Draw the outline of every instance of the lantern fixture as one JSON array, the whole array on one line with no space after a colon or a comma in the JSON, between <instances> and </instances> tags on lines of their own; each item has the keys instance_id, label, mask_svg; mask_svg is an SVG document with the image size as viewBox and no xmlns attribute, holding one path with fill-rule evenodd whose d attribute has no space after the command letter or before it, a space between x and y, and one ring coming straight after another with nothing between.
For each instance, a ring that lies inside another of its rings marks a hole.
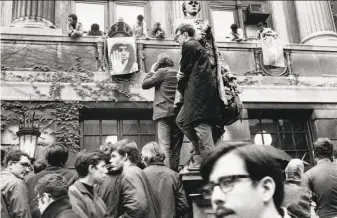
<instances>
[{"instance_id":1,"label":"lantern fixture","mask_svg":"<svg viewBox=\"0 0 337 218\"><path fill-rule=\"evenodd\" d=\"M23 111L23 119L20 119L19 129L20 130L16 133L19 138L19 146L21 151L25 152L32 158L34 157L35 151L37 145L38 139L41 134L40 129L39 131L40 124L35 119L35 111L33 114L31 118L29 118Z\"/></svg>"}]
</instances>

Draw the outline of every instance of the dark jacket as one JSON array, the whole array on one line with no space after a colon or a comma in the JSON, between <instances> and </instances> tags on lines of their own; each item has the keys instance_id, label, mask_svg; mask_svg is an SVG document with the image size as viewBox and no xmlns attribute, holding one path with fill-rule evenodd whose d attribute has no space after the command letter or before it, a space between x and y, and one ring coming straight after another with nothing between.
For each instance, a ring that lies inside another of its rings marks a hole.
<instances>
[{"instance_id":1,"label":"dark jacket","mask_svg":"<svg viewBox=\"0 0 337 218\"><path fill-rule=\"evenodd\" d=\"M69 187L69 196L71 205L76 214L77 214L82 218L101 218L108 217L106 210L106 206L102 199L98 195L95 190L93 195L91 194L83 184L82 182L78 181L76 181L73 185Z\"/></svg>"},{"instance_id":2,"label":"dark jacket","mask_svg":"<svg viewBox=\"0 0 337 218\"><path fill-rule=\"evenodd\" d=\"M13 174L7 171L2 171L0 174L1 187L2 201L6 204L1 206L5 206L11 218L31 218L31 214L29 208L28 198L27 187L24 181ZM5 213L5 209L4 207L4 211Z\"/></svg>"},{"instance_id":3,"label":"dark jacket","mask_svg":"<svg viewBox=\"0 0 337 218\"><path fill-rule=\"evenodd\" d=\"M119 196L117 204L118 204L115 213L115 217L123 216L123 218L159 218L161 213L160 208L160 200L157 193L154 189L152 185L145 174L141 169L134 165L128 167L124 167L123 172L120 178L119 183L119 192L117 196Z\"/></svg>"},{"instance_id":4,"label":"dark jacket","mask_svg":"<svg viewBox=\"0 0 337 218\"><path fill-rule=\"evenodd\" d=\"M300 182L291 181L287 181L284 185L284 199L282 204L282 208L283 207L287 208L288 213L293 217L300 218L310 218L311 216L311 195L309 190L304 187L302 187Z\"/></svg>"},{"instance_id":5,"label":"dark jacket","mask_svg":"<svg viewBox=\"0 0 337 218\"><path fill-rule=\"evenodd\" d=\"M174 103L175 95L177 84L177 80L176 76L178 72L172 68L168 67L166 68L162 68L158 69L155 73L151 72L147 74L143 81L142 86L143 89L149 89L155 86L155 93L153 105L153 120L156 120L162 118L173 116L175 115L174 110Z\"/></svg>"},{"instance_id":6,"label":"dark jacket","mask_svg":"<svg viewBox=\"0 0 337 218\"><path fill-rule=\"evenodd\" d=\"M204 47L194 39L191 39L182 45L182 55L180 63L180 70L184 76L178 81L178 91L183 94L184 102L184 125L188 125L202 120L213 121L217 119L219 113L218 108L219 103L216 94L216 87L213 79L211 66L208 55Z\"/></svg>"},{"instance_id":7,"label":"dark jacket","mask_svg":"<svg viewBox=\"0 0 337 218\"><path fill-rule=\"evenodd\" d=\"M49 205L47 207L43 213L42 212L41 218L80 218L72 209L71 205L70 204L69 198L67 195L66 197L62 197L58 199L57 199Z\"/></svg>"},{"instance_id":8,"label":"dark jacket","mask_svg":"<svg viewBox=\"0 0 337 218\"><path fill-rule=\"evenodd\" d=\"M50 166L46 166L48 167L44 170L34 175L27 177L26 182L28 189L28 194L29 204L32 215L33 218L40 218L40 210L39 212L37 201L33 201L37 196L35 190L35 186L37 183L39 179L48 174L56 173L62 175L68 182L68 186L72 185L78 178L78 174L75 170L71 170L67 168L63 167Z\"/></svg>"},{"instance_id":9,"label":"dark jacket","mask_svg":"<svg viewBox=\"0 0 337 218\"><path fill-rule=\"evenodd\" d=\"M332 162L328 158L320 161L317 165L306 172L303 177L302 184L314 193L316 199L314 199L316 203L317 207L317 213L320 218L331 218L337 216L337 164Z\"/></svg>"},{"instance_id":10,"label":"dark jacket","mask_svg":"<svg viewBox=\"0 0 337 218\"><path fill-rule=\"evenodd\" d=\"M121 174L121 172L117 172L117 173L112 172L110 173L109 173L104 181L97 189L98 194L106 204L107 210L108 215L113 217L114 213L114 209L117 201L116 194L114 192L117 181Z\"/></svg>"},{"instance_id":11,"label":"dark jacket","mask_svg":"<svg viewBox=\"0 0 337 218\"><path fill-rule=\"evenodd\" d=\"M159 195L161 202L161 218L174 218L183 215L187 212L188 208L188 204L185 192L181 181L179 177L179 174L165 166L162 162L154 162L145 168L144 171L150 181L151 181Z\"/></svg>"}]
</instances>

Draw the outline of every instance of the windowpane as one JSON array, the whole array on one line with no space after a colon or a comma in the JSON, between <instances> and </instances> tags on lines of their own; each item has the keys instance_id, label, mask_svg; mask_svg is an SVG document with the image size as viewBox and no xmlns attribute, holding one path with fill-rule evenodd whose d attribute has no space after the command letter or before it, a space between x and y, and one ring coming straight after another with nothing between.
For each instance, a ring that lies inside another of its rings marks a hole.
<instances>
[{"instance_id":1,"label":"windowpane","mask_svg":"<svg viewBox=\"0 0 337 218\"><path fill-rule=\"evenodd\" d=\"M139 147L140 147L139 142L139 136L137 135L130 135L132 136L128 135L123 135L123 139L128 139L136 142L138 146Z\"/></svg>"},{"instance_id":2,"label":"windowpane","mask_svg":"<svg viewBox=\"0 0 337 218\"><path fill-rule=\"evenodd\" d=\"M99 120L85 120L84 123L84 129L83 134L86 135L99 135Z\"/></svg>"},{"instance_id":3,"label":"windowpane","mask_svg":"<svg viewBox=\"0 0 337 218\"><path fill-rule=\"evenodd\" d=\"M216 41L226 41L226 36L229 36L230 28L230 27L234 22L235 24L234 17L234 12L232 11L226 11L212 10L212 14L214 26L215 36Z\"/></svg>"},{"instance_id":4,"label":"windowpane","mask_svg":"<svg viewBox=\"0 0 337 218\"><path fill-rule=\"evenodd\" d=\"M82 23L84 32L85 31L89 31L91 28L92 23L96 23L100 26L100 30L104 31L105 29L104 15L105 13L105 7L104 3L79 3L77 2L75 6L76 8L76 14L80 23Z\"/></svg>"},{"instance_id":5,"label":"windowpane","mask_svg":"<svg viewBox=\"0 0 337 218\"><path fill-rule=\"evenodd\" d=\"M279 147L279 140L277 134L262 134L258 133L256 134L252 134L251 137L252 138L254 143L257 144L273 145L275 147Z\"/></svg>"},{"instance_id":6,"label":"windowpane","mask_svg":"<svg viewBox=\"0 0 337 218\"><path fill-rule=\"evenodd\" d=\"M306 138L306 135L304 134L294 134L296 148L299 149L308 149Z\"/></svg>"},{"instance_id":7,"label":"windowpane","mask_svg":"<svg viewBox=\"0 0 337 218\"><path fill-rule=\"evenodd\" d=\"M104 136L102 136L102 143L108 143L108 142L112 143L116 143L118 140L118 136L116 135L108 135L108 136L106 135Z\"/></svg>"},{"instance_id":8,"label":"windowpane","mask_svg":"<svg viewBox=\"0 0 337 218\"><path fill-rule=\"evenodd\" d=\"M123 134L139 133L139 129L138 122L137 120L123 120Z\"/></svg>"},{"instance_id":9,"label":"windowpane","mask_svg":"<svg viewBox=\"0 0 337 218\"><path fill-rule=\"evenodd\" d=\"M288 120L282 119L284 120L278 120L279 127L281 132L291 132L292 130L291 126L291 122L292 121Z\"/></svg>"},{"instance_id":10,"label":"windowpane","mask_svg":"<svg viewBox=\"0 0 337 218\"><path fill-rule=\"evenodd\" d=\"M124 22L131 26L131 29L136 23L138 14L139 15L144 15L144 7L140 6L131 6L121 5L117 5L116 8L116 17L117 19L121 17L122 18L124 19ZM145 16L144 20L146 21L147 19Z\"/></svg>"},{"instance_id":11,"label":"windowpane","mask_svg":"<svg viewBox=\"0 0 337 218\"><path fill-rule=\"evenodd\" d=\"M295 120L291 123L293 124L293 129L295 132L298 131L305 131L306 129L305 124L306 123L300 120Z\"/></svg>"},{"instance_id":12,"label":"windowpane","mask_svg":"<svg viewBox=\"0 0 337 218\"><path fill-rule=\"evenodd\" d=\"M250 119L249 122L250 129L251 133L257 133L261 131L260 128L260 123L258 119Z\"/></svg>"},{"instance_id":13,"label":"windowpane","mask_svg":"<svg viewBox=\"0 0 337 218\"><path fill-rule=\"evenodd\" d=\"M117 121L115 120L102 120L102 133L103 135L110 134L117 134Z\"/></svg>"},{"instance_id":14,"label":"windowpane","mask_svg":"<svg viewBox=\"0 0 337 218\"><path fill-rule=\"evenodd\" d=\"M154 122L151 120L140 120L140 133L156 133L156 130Z\"/></svg>"},{"instance_id":15,"label":"windowpane","mask_svg":"<svg viewBox=\"0 0 337 218\"><path fill-rule=\"evenodd\" d=\"M277 123L273 121L275 120L270 119L261 119L261 123L262 131L266 131L268 133L277 132Z\"/></svg>"},{"instance_id":16,"label":"windowpane","mask_svg":"<svg viewBox=\"0 0 337 218\"><path fill-rule=\"evenodd\" d=\"M98 136L84 136L84 140L83 145L84 145L84 149L93 150L98 150L100 145L100 140L99 142L100 137Z\"/></svg>"},{"instance_id":17,"label":"windowpane","mask_svg":"<svg viewBox=\"0 0 337 218\"><path fill-rule=\"evenodd\" d=\"M152 141L156 141L156 139L155 135L151 135L147 136L140 136L140 143L139 147L141 148L146 144Z\"/></svg>"},{"instance_id":18,"label":"windowpane","mask_svg":"<svg viewBox=\"0 0 337 218\"><path fill-rule=\"evenodd\" d=\"M281 148L284 150L295 150L295 148L293 143L292 134L280 134L280 140Z\"/></svg>"}]
</instances>

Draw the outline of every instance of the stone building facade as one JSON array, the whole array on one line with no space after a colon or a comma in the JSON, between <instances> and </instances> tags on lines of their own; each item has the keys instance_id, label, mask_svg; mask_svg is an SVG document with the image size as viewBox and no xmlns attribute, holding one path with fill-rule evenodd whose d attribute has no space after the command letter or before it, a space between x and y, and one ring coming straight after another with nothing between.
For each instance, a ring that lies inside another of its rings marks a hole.
<instances>
[{"instance_id":1,"label":"stone building facade","mask_svg":"<svg viewBox=\"0 0 337 218\"><path fill-rule=\"evenodd\" d=\"M47 1L28 0L24 1L1 1L1 66L2 70L1 89L2 110L1 117L2 122L1 143L4 147L17 145L18 118L14 117L13 112L34 111L45 118L41 123L42 133L35 156L39 158L43 156L44 146L58 140L67 142L73 151L68 165L73 165L75 152L81 149L98 149L100 144L107 140L130 138L137 142L141 148L148 141L156 140L155 124L151 120L152 112L153 90L141 90L141 83L159 53L165 52L174 57L177 69L180 57L180 49L177 43L173 41L174 29L173 24L175 20L184 17L181 9L182 1L78 1L74 0L60 1ZM238 77L244 109L243 119L227 127L222 140L243 140L269 144L284 150L294 157L304 158L309 162L313 162L312 143L317 137L328 137L337 144L337 60L336 5L329 1L201 1L201 18L211 21L219 49L232 70ZM152 25L159 21L168 36L165 40L137 40L137 55L140 71L129 76L111 79L110 73L99 70L99 53L104 45L102 37L84 36L75 40L66 35L67 19L70 13L76 13L87 31L91 21L100 23L102 31L107 31L121 16L132 27L138 13L144 15L150 33ZM270 69L262 64L261 44L254 39L256 35L256 24L261 20L276 31L284 44L285 68ZM228 41L226 37L231 23L237 23L243 30L246 41L238 43ZM189 147L187 141L181 153L182 163L189 158ZM92 14L90 8L96 8L96 14ZM128 11L132 16L126 16Z\"/></svg>"}]
</instances>

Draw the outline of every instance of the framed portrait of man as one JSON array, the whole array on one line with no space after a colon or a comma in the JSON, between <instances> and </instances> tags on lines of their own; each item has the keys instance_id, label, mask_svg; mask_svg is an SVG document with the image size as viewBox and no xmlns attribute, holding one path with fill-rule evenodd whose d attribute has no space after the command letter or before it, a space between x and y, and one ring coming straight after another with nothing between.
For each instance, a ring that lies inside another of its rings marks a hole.
<instances>
[{"instance_id":1,"label":"framed portrait of man","mask_svg":"<svg viewBox=\"0 0 337 218\"><path fill-rule=\"evenodd\" d=\"M136 53L136 47L135 38L133 37L118 37L114 38L107 38L108 54L110 74L113 75L118 75L129 74L138 71L138 67Z\"/></svg>"}]
</instances>

